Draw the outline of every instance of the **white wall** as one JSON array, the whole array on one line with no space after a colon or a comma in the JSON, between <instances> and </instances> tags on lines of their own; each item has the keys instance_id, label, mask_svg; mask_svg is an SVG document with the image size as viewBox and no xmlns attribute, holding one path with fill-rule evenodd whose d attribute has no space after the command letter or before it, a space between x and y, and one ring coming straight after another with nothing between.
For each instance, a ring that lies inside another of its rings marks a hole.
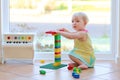
<instances>
[{"instance_id":1,"label":"white wall","mask_svg":"<svg viewBox=\"0 0 120 80\"><path fill-rule=\"evenodd\" d=\"M118 0L118 4L117 9L118 9L117 12L118 10L117 15L118 13L117 20L118 32L118 47L117 50L118 48L117 55L117 59L119 63L120 61L120 9L119 11L120 7L119 9L120 5L120 1Z\"/></svg>"},{"instance_id":2,"label":"white wall","mask_svg":"<svg viewBox=\"0 0 120 80\"><path fill-rule=\"evenodd\" d=\"M115 50L114 51L113 53L115 53L115 58L116 62L120 62L120 10L119 9L120 5L120 1L118 0L112 0L112 2L114 5L114 7L112 7L112 14L115 16L112 16L112 20L111 20L113 24L112 27L113 25L112 30L115 29L114 34L113 32L112 38L116 39L113 41L114 42L112 43L116 45L111 48Z\"/></svg>"},{"instance_id":3,"label":"white wall","mask_svg":"<svg viewBox=\"0 0 120 80\"><path fill-rule=\"evenodd\" d=\"M9 31L9 0L1 0L1 4L2 8L1 7L2 11L1 9L2 13L1 11L2 17L1 15L2 19L2 26L4 26L4 28L2 28L2 33L10 32Z\"/></svg>"},{"instance_id":4,"label":"white wall","mask_svg":"<svg viewBox=\"0 0 120 80\"><path fill-rule=\"evenodd\" d=\"M3 58L2 56L3 56L2 52L3 54L2 48L1 44L2 46L2 34L5 32L9 32L9 27L8 29L9 25L9 14L8 16L9 12L9 7L10 6L5 4L8 3L9 4L9 0L0 0L0 64L1 62L4 63L2 62ZM7 15L7 16L6 17L6 15ZM4 28L3 29L3 27L4 27Z\"/></svg>"},{"instance_id":5,"label":"white wall","mask_svg":"<svg viewBox=\"0 0 120 80\"><path fill-rule=\"evenodd\" d=\"M1 40L1 0L0 1L0 64L2 61L2 51L1 46L2 48L1 44L2 40L1 42L2 38Z\"/></svg>"}]
</instances>

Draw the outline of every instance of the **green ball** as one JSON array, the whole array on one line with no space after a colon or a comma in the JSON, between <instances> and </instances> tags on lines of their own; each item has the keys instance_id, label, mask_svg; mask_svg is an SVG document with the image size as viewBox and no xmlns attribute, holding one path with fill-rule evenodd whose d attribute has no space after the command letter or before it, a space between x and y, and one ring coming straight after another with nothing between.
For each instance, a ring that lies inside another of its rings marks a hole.
<instances>
[{"instance_id":1,"label":"green ball","mask_svg":"<svg viewBox=\"0 0 120 80\"><path fill-rule=\"evenodd\" d=\"M46 73L46 71L45 70L41 70L39 71L41 75L42 74L45 75Z\"/></svg>"}]
</instances>

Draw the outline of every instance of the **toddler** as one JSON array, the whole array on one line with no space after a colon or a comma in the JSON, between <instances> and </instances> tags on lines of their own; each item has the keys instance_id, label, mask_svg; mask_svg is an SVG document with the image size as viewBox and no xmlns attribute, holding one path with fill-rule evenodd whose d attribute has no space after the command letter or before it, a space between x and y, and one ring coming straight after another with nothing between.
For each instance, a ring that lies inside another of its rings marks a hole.
<instances>
[{"instance_id":1,"label":"toddler","mask_svg":"<svg viewBox=\"0 0 120 80\"><path fill-rule=\"evenodd\" d=\"M56 32L69 39L74 39L74 48L71 52L70 50L69 57L69 58L74 62L69 64L75 66L76 66L82 69L86 69L90 67L94 67L95 59L94 51L92 45L90 38L88 34L88 31L84 28L86 28L86 24L88 23L88 18L86 14L82 12L76 12L78 13L74 13L72 17L72 27L75 31L76 32L71 32L64 28L57 30Z\"/></svg>"}]
</instances>

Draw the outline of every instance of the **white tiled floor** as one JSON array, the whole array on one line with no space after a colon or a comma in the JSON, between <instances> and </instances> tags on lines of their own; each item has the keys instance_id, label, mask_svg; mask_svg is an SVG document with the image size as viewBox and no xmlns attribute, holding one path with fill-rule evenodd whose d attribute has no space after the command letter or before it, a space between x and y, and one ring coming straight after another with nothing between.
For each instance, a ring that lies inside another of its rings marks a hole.
<instances>
[{"instance_id":1,"label":"white tiled floor","mask_svg":"<svg viewBox=\"0 0 120 80\"><path fill-rule=\"evenodd\" d=\"M93 68L88 69L86 70L82 70L82 73L80 73L80 78L78 79L73 78L72 75L72 71L70 71L66 68L68 67L64 67L57 70L45 69L39 67L42 65L44 65L48 63L50 63L53 61L46 61L44 62L46 63L42 64L41 65L39 61L35 61L35 63L33 64L20 62L14 61L9 61L5 64L0 64L0 80L120 80L120 63L118 63L118 64L113 61L96 61L95 67ZM46 75L43 75L39 74L39 70L41 70L42 69L46 71ZM69 61L62 61L62 63L69 63Z\"/></svg>"}]
</instances>

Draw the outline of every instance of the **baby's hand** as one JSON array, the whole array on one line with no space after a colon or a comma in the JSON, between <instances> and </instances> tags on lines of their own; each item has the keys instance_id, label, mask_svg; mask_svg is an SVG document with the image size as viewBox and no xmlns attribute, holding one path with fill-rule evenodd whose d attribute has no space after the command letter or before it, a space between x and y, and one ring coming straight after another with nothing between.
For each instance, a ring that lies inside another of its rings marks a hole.
<instances>
[{"instance_id":1,"label":"baby's hand","mask_svg":"<svg viewBox=\"0 0 120 80\"><path fill-rule=\"evenodd\" d=\"M64 28L60 28L62 29L58 29L58 31L63 31L68 32L68 30Z\"/></svg>"}]
</instances>

